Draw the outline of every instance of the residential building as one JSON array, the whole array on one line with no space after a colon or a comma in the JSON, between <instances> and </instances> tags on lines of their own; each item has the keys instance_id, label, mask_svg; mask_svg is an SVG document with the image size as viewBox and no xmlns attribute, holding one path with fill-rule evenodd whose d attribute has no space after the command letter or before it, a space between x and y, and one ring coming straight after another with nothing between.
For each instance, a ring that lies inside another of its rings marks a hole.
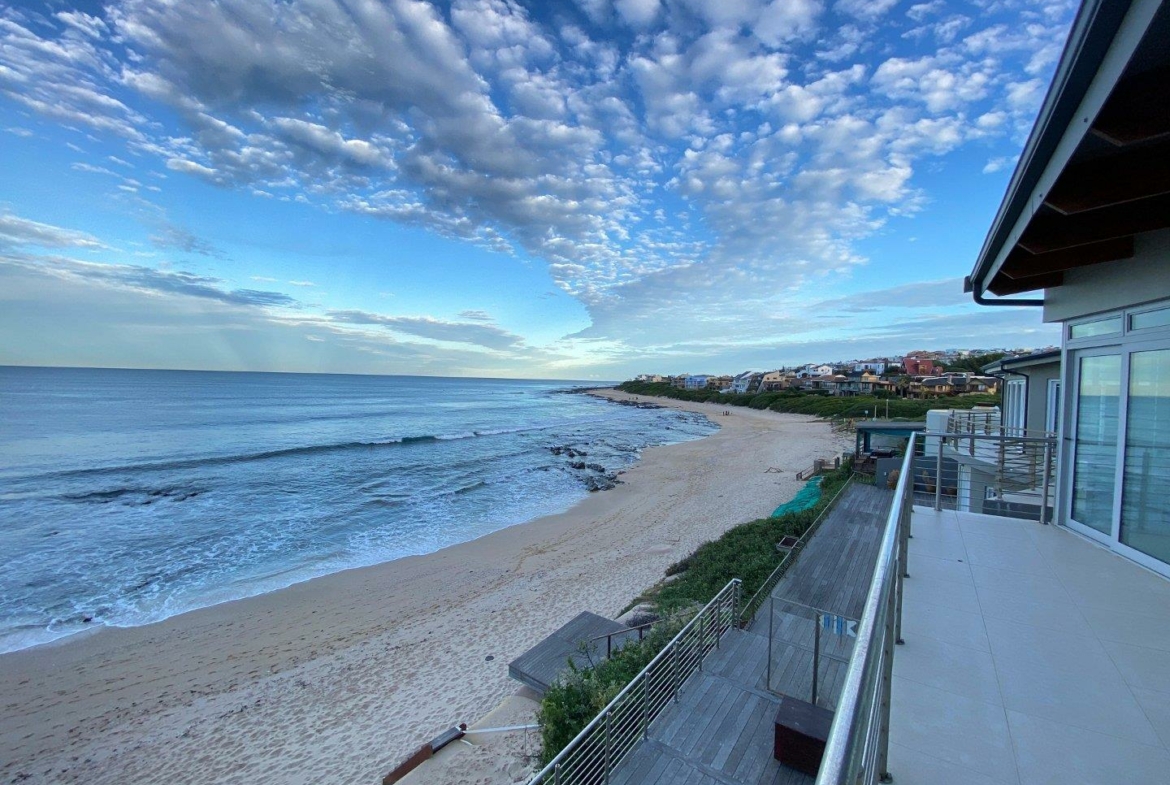
<instances>
[{"instance_id":1,"label":"residential building","mask_svg":"<svg viewBox=\"0 0 1170 785\"><path fill-rule=\"evenodd\" d=\"M761 392L768 392L777 391L789 388L794 380L794 377L779 370L764 373L759 388Z\"/></svg>"},{"instance_id":2,"label":"residential building","mask_svg":"<svg viewBox=\"0 0 1170 785\"><path fill-rule=\"evenodd\" d=\"M930 376L935 374L941 372L942 368L931 358L918 355L908 355L902 359L902 366L906 375L915 376Z\"/></svg>"},{"instance_id":3,"label":"residential building","mask_svg":"<svg viewBox=\"0 0 1170 785\"><path fill-rule=\"evenodd\" d=\"M1044 376L1044 395L1055 394L1055 424L1061 436L1056 482L1056 521L1157 572L1170 576L1170 228L1170 112L1170 9L1159 2L1087 3L1072 34L1083 49L1069 47L966 286L977 303L1039 306L1045 322L1061 324L1060 377ZM1040 410L1040 392L1033 383L1027 415ZM1029 370L1024 362L1015 368L1017 377ZM999 299L1026 293L1027 299Z\"/></svg>"},{"instance_id":4,"label":"residential building","mask_svg":"<svg viewBox=\"0 0 1170 785\"><path fill-rule=\"evenodd\" d=\"M702 374L697 375L686 375L683 379L682 389L692 390L705 389L708 384L708 380L713 377Z\"/></svg>"},{"instance_id":5,"label":"residential building","mask_svg":"<svg viewBox=\"0 0 1170 785\"><path fill-rule=\"evenodd\" d=\"M1010 358L1005 358L985 366L984 372L1003 378L1002 410L1004 427L1020 431L1041 431L1055 433L1058 429L1061 395L1061 351L1057 349Z\"/></svg>"},{"instance_id":6,"label":"residential building","mask_svg":"<svg viewBox=\"0 0 1170 785\"><path fill-rule=\"evenodd\" d=\"M855 363L852 369L856 372L868 371L878 375L885 373L889 363L882 360L868 360Z\"/></svg>"}]
</instances>

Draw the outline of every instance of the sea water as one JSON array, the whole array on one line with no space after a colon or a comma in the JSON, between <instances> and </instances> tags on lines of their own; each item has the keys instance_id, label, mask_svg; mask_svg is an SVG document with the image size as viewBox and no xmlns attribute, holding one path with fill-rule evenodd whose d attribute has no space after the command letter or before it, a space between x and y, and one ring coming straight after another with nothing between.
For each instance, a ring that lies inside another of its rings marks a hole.
<instances>
[{"instance_id":1,"label":"sea water","mask_svg":"<svg viewBox=\"0 0 1170 785\"><path fill-rule=\"evenodd\" d=\"M672 410L625 407L573 392L568 382L407 377L0 367L0 652L24 648L100 625L131 626L157 621L182 612L275 589L328 573L429 552L566 508L588 495L588 484L631 465L644 447L702 438L716 427L702 416Z\"/></svg>"}]
</instances>

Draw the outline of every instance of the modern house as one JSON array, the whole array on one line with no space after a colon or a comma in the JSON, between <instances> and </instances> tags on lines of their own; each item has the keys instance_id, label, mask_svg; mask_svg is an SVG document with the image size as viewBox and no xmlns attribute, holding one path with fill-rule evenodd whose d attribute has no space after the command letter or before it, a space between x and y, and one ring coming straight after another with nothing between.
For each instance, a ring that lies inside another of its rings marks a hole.
<instances>
[{"instance_id":1,"label":"modern house","mask_svg":"<svg viewBox=\"0 0 1170 785\"><path fill-rule=\"evenodd\" d=\"M1162 574L1170 575L1170 89L1170 10L1157 2L1087 2L1072 33L1077 49L1068 51L966 286L978 304L1042 308L1043 321L1061 324L1060 378L1044 378L1045 396L1056 395L1051 409L1061 440L1057 470L1057 521ZM1028 411L1040 409L1035 382ZM1026 300L1007 297L1032 292Z\"/></svg>"},{"instance_id":2,"label":"modern house","mask_svg":"<svg viewBox=\"0 0 1170 785\"><path fill-rule=\"evenodd\" d=\"M736 375L733 379L730 386L729 392L737 394L744 394L758 391L764 375L765 374L749 371Z\"/></svg>"},{"instance_id":3,"label":"modern house","mask_svg":"<svg viewBox=\"0 0 1170 785\"><path fill-rule=\"evenodd\" d=\"M1021 432L1030 430L1054 433L1058 431L1061 396L1061 350L1039 352L1012 358L1005 358L985 366L984 372L1001 379L1003 383L1002 409L1004 426Z\"/></svg>"},{"instance_id":4,"label":"modern house","mask_svg":"<svg viewBox=\"0 0 1170 785\"><path fill-rule=\"evenodd\" d=\"M695 390L706 389L710 376L701 374L697 375L688 375L683 378L683 388L689 390Z\"/></svg>"}]
</instances>

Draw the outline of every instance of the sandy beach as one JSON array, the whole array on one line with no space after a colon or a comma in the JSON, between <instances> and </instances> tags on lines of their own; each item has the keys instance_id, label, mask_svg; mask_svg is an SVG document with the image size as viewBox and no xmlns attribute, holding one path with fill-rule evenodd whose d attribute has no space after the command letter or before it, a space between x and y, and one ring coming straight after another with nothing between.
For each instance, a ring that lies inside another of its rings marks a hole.
<instances>
[{"instance_id":1,"label":"sandy beach","mask_svg":"<svg viewBox=\"0 0 1170 785\"><path fill-rule=\"evenodd\" d=\"M519 687L507 678L507 663L583 609L614 617L638 594L661 578L665 567L735 524L766 515L800 488L794 473L850 447L821 420L734 407L726 418L721 406L670 402L679 408L706 413L722 430L700 441L648 449L615 490L592 495L565 513L537 519L431 554L326 576L261 596L218 605L139 628L105 629L58 643L0 656L0 783L90 783L376 783L408 753L453 723L475 722L491 712L501 725L523 717L526 707L507 700ZM523 780L529 769L498 757L491 765L511 780ZM471 766L443 771L444 781L487 781Z\"/></svg>"}]
</instances>

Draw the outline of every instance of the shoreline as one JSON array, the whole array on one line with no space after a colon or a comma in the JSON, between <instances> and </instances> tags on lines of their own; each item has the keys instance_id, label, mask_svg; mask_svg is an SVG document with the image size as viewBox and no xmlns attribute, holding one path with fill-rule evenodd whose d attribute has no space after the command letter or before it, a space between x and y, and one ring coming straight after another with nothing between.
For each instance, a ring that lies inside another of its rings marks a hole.
<instances>
[{"instance_id":1,"label":"shoreline","mask_svg":"<svg viewBox=\"0 0 1170 785\"><path fill-rule=\"evenodd\" d=\"M432 553L320 576L282 589L199 609L142 627L104 628L0 656L0 688L6 708L0 722L0 775L6 782L25 774L27 782L249 782L278 768L286 782L376 782L411 750L443 728L483 716L518 688L507 677L507 662L581 610L613 615L661 576L665 567L731 526L767 514L799 488L794 472L842 447L823 422L802 416L738 410L730 417L711 417L721 430L703 439L647 449L614 490L590 495L565 512L520 523ZM724 407L654 399L660 405L713 415ZM783 468L783 474L764 474L759 461Z\"/></svg>"}]
</instances>

